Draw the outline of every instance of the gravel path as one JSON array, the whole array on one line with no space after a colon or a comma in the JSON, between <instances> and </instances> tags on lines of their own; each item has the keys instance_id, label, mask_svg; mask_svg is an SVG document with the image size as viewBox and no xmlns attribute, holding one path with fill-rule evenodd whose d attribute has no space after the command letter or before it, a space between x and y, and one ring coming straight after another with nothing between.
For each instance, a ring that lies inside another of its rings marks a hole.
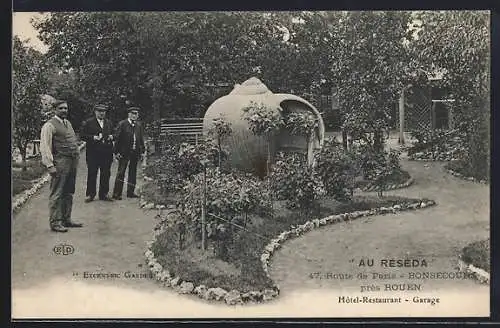
<instances>
[{"instance_id":1,"label":"gravel path","mask_svg":"<svg viewBox=\"0 0 500 328\"><path fill-rule=\"evenodd\" d=\"M85 158L81 156L74 205L74 220L86 224L82 229L73 229L65 234L51 233L48 224L48 185L44 186L12 219L12 317L17 318L114 318L245 317L323 317L412 315L419 316L486 315L488 310L488 289L469 281L446 282L447 286L460 289L457 294L451 289L440 296L445 299L440 307L386 307L381 308L340 304L335 300L344 288L359 288L359 284L334 280L315 280L308 277L309 272L345 272L354 266L349 260L365 256L374 258L403 256L409 252L411 257L419 255L434 259L430 266L432 270L451 270L456 253L464 245L470 241L486 237L489 229L489 200L488 187L459 180L444 173L440 164L431 163L424 169L424 163L405 163L405 166L416 179L415 185L406 190L395 191L390 194L433 198L439 203L436 207L416 212L376 217L343 225L332 226L308 233L301 238L287 242L281 251L276 253L271 268L272 275L282 289L282 293L276 301L266 304L241 307L229 307L222 304L209 304L191 296L180 296L168 289L162 288L150 278L124 277L125 272L148 273L143 266L145 242L150 236L156 212L140 210L137 200L126 199L111 204L98 201L88 204L84 203L86 171ZM70 244L76 249L73 255L54 255L53 247L61 243ZM83 277L84 273L121 273L121 279L89 279ZM433 286L424 284L425 291L446 285ZM465 302L453 303L459 297L466 298ZM116 167L113 163L112 178L113 183ZM326 286L332 289L314 290Z\"/></svg>"},{"instance_id":2,"label":"gravel path","mask_svg":"<svg viewBox=\"0 0 500 328\"><path fill-rule=\"evenodd\" d=\"M271 275L281 288L282 294L301 288L331 288L359 292L362 281L358 280L334 279L330 273L365 272L369 273L374 272L382 273L397 272L397 279L373 280L370 273L366 283L380 285L383 290L386 283L421 283L423 291L477 289L485 289L472 280L430 280L424 281L408 280L408 273L419 271L455 271L457 256L462 248L470 242L489 237L489 186L463 181L444 172L443 163L402 161L402 165L415 179L415 183L409 188L387 192L388 195L396 195L420 198L426 197L437 201L437 206L413 212L403 212L397 215L374 216L356 220L352 222L329 226L309 232L302 237L287 242L282 249L275 254L271 266ZM380 259L425 259L428 267L387 269L380 266ZM374 267L359 266L361 259L375 259ZM311 278L310 273L324 273L324 279Z\"/></svg>"},{"instance_id":3,"label":"gravel path","mask_svg":"<svg viewBox=\"0 0 500 328\"><path fill-rule=\"evenodd\" d=\"M145 212L139 208L137 199L125 199L112 203L104 202L97 200L88 204L84 203L85 195L85 187L87 171L85 161L85 155L82 153L78 170L76 192L74 196L72 220L83 223L85 227L71 229L66 233L55 233L50 231L48 216L48 201L49 187L48 183L36 194L24 206L13 218L12 225L12 288L19 289L36 287L54 278L71 279L78 278L76 274L81 275L84 271L93 272L146 272L141 268L146 239L150 236L153 225L153 218L156 212ZM75 248L74 254L64 256L54 254L53 247L60 244L70 244ZM111 189L113 184L117 166L115 161L112 168ZM125 281L118 280L111 283L115 285Z\"/></svg>"}]
</instances>

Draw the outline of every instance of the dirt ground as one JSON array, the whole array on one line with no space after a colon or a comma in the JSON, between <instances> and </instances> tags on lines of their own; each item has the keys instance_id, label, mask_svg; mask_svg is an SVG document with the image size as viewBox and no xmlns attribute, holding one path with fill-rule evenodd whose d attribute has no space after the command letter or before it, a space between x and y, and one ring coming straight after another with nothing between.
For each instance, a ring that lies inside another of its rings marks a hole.
<instances>
[{"instance_id":1,"label":"dirt ground","mask_svg":"<svg viewBox=\"0 0 500 328\"><path fill-rule=\"evenodd\" d=\"M126 199L112 203L96 201L89 204L84 203L86 172L85 159L83 155L79 168L73 215L74 220L86 225L62 235L49 231L47 202L48 185L41 189L12 219L12 317L17 318L76 318L129 318L150 317L163 318L186 317L301 317L386 316L403 315L418 316L487 315L489 310L489 288L468 280L423 282L421 296L441 290L441 305L437 307L402 305L398 307L381 305L374 307L339 304L335 299L347 290L357 292L361 283L351 281L310 279L309 272L344 272L357 270L354 264L361 258L423 257L429 261L428 271L452 270L459 250L469 242L487 237L489 233L489 186L462 181L444 172L440 163L404 162L404 167L417 181L409 188L390 192L390 194L412 197L427 197L437 201L437 206L419 211L361 219L348 224L334 225L313 231L300 238L288 241L274 256L271 265L271 274L281 288L281 294L277 300L267 304L239 307L229 307L222 304L209 304L193 296L179 295L168 289L162 288L152 279L137 276L148 271L143 266L145 245L154 225L155 211L144 211L138 207L139 200ZM54 255L53 247L60 244L71 244L75 250L74 255ZM85 273L121 273L121 279L93 279L84 277ZM124 278L127 271L133 272L135 276ZM113 183L116 167L114 162L111 183Z\"/></svg>"}]
</instances>

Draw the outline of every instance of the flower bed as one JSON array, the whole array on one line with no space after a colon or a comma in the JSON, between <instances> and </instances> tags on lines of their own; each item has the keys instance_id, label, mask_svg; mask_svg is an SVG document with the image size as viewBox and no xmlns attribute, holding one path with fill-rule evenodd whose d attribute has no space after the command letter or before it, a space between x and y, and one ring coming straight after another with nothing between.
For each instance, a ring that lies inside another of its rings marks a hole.
<instances>
[{"instance_id":1,"label":"flower bed","mask_svg":"<svg viewBox=\"0 0 500 328\"><path fill-rule=\"evenodd\" d=\"M12 211L16 212L34 195L42 188L44 184L50 180L50 174L45 174L40 177L32 181L28 181L20 179L16 180L14 175L13 181L13 185L17 183L22 185L25 189L19 190L18 193L13 193ZM79 147L80 152L85 146L85 143L82 143ZM39 171L42 175L46 170L44 169L43 171Z\"/></svg>"},{"instance_id":2,"label":"flower bed","mask_svg":"<svg viewBox=\"0 0 500 328\"><path fill-rule=\"evenodd\" d=\"M410 160L433 161L454 161L464 156L465 150L463 143L464 136L457 131L435 130L423 130L413 131L412 134L416 141L413 145L407 149L408 153L408 157Z\"/></svg>"},{"instance_id":3,"label":"flower bed","mask_svg":"<svg viewBox=\"0 0 500 328\"><path fill-rule=\"evenodd\" d=\"M401 170L395 174L388 179L388 184L384 187L384 191L393 190L398 189L405 188L411 185L414 181L413 179L407 171ZM362 188L361 189L361 190L366 191L376 191L378 187L372 183L368 183L367 185Z\"/></svg>"},{"instance_id":4,"label":"flower bed","mask_svg":"<svg viewBox=\"0 0 500 328\"><path fill-rule=\"evenodd\" d=\"M461 253L459 257L459 267L461 270L471 274L481 283L489 283L490 279L490 239L474 242L470 244L463 248Z\"/></svg>"},{"instance_id":5,"label":"flower bed","mask_svg":"<svg viewBox=\"0 0 500 328\"><path fill-rule=\"evenodd\" d=\"M459 160L450 155L445 153L429 152L419 152L408 156L408 159L414 161L452 161Z\"/></svg>"},{"instance_id":6,"label":"flower bed","mask_svg":"<svg viewBox=\"0 0 500 328\"><path fill-rule=\"evenodd\" d=\"M465 180L475 182L487 184L488 183L487 179L479 179L472 176L474 172L469 172L463 168L465 167L461 161L456 161L454 162L448 163L445 167L446 171L454 176L458 177Z\"/></svg>"},{"instance_id":7,"label":"flower bed","mask_svg":"<svg viewBox=\"0 0 500 328\"><path fill-rule=\"evenodd\" d=\"M166 147L167 157L164 153L153 157L143 173L145 182L142 188L140 205L143 209L158 210L158 222L145 254L148 266L162 285L170 287L182 294L195 294L206 300L219 300L231 305L273 300L279 293L279 289L267 273L268 261L274 250L292 234L299 235L315 227L363 216L396 212L402 210L422 208L433 205L433 201L395 197L353 195L352 191L355 176L362 173L364 177L375 179L371 182L384 189L411 184L410 175L400 169L398 152L367 153L361 149L354 153L345 153L342 147L331 141L320 153L315 154L317 169L308 165L304 154L292 153L278 154L268 180L227 167L221 170L217 165L210 146L186 146L173 144ZM205 204L206 247L202 247L203 236L201 226L202 198ZM186 169L192 169L191 174L184 176ZM353 169L353 163L360 167L360 171ZM166 165L166 160L179 165ZM199 169L206 165L203 174Z\"/></svg>"},{"instance_id":8,"label":"flower bed","mask_svg":"<svg viewBox=\"0 0 500 328\"><path fill-rule=\"evenodd\" d=\"M263 227L258 231L261 235L265 235L266 239L247 237L247 242L243 246L247 248L246 254L255 254L254 258L246 259L250 262L246 269L253 268L252 277L246 277L247 280L255 284L254 291L247 285L243 288L237 277L224 275L207 277L206 273L194 267L196 263L186 263L181 267L168 267L176 262L172 260L168 262L168 257L178 259L182 258L181 254L174 254L158 248L158 240L164 238L168 232L165 224L174 213L170 211L164 216L158 216L159 221L153 232L152 240L147 243L147 249L145 253L147 264L156 278L163 286L170 287L182 294L194 294L206 300L222 301L229 305L249 303L257 303L271 300L279 295L279 287L271 280L268 270L269 262L274 251L279 248L284 241L301 235L313 229L327 225L371 215L394 213L406 210L414 210L434 205L434 200L414 200L398 198L386 198L374 207L374 200L368 201L355 202L336 207L339 213L322 218L311 219L304 215L296 216L291 220L287 217L286 221L277 217L265 222ZM163 205L142 202L150 208L163 208Z\"/></svg>"}]
</instances>

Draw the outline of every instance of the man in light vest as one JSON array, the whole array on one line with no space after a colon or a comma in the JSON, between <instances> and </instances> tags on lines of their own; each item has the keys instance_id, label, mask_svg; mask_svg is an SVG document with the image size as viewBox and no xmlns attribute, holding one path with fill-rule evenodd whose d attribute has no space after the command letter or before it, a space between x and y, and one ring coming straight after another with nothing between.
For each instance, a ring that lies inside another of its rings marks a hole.
<instances>
[{"instance_id":1,"label":"man in light vest","mask_svg":"<svg viewBox=\"0 0 500 328\"><path fill-rule=\"evenodd\" d=\"M82 224L74 222L71 219L73 196L75 188L77 169L79 158L79 151L77 142L77 138L71 124L67 119L68 113L68 105L66 101L60 100L53 104L54 116L45 123L41 129L40 150L42 158L42 162L48 169L51 176L49 202L49 220L51 230L57 232L68 232L67 228L82 227Z\"/></svg>"}]
</instances>

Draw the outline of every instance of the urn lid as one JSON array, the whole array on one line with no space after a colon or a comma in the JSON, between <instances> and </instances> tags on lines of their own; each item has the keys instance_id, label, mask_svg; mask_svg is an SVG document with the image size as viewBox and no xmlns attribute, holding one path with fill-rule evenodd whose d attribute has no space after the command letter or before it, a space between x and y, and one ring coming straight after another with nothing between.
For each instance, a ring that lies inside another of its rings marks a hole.
<instances>
[{"instance_id":1,"label":"urn lid","mask_svg":"<svg viewBox=\"0 0 500 328\"><path fill-rule=\"evenodd\" d=\"M262 83L259 79L255 77L252 77L240 84L236 84L234 88L230 93L230 95L256 95L261 94L272 93L267 87L266 85Z\"/></svg>"}]
</instances>

